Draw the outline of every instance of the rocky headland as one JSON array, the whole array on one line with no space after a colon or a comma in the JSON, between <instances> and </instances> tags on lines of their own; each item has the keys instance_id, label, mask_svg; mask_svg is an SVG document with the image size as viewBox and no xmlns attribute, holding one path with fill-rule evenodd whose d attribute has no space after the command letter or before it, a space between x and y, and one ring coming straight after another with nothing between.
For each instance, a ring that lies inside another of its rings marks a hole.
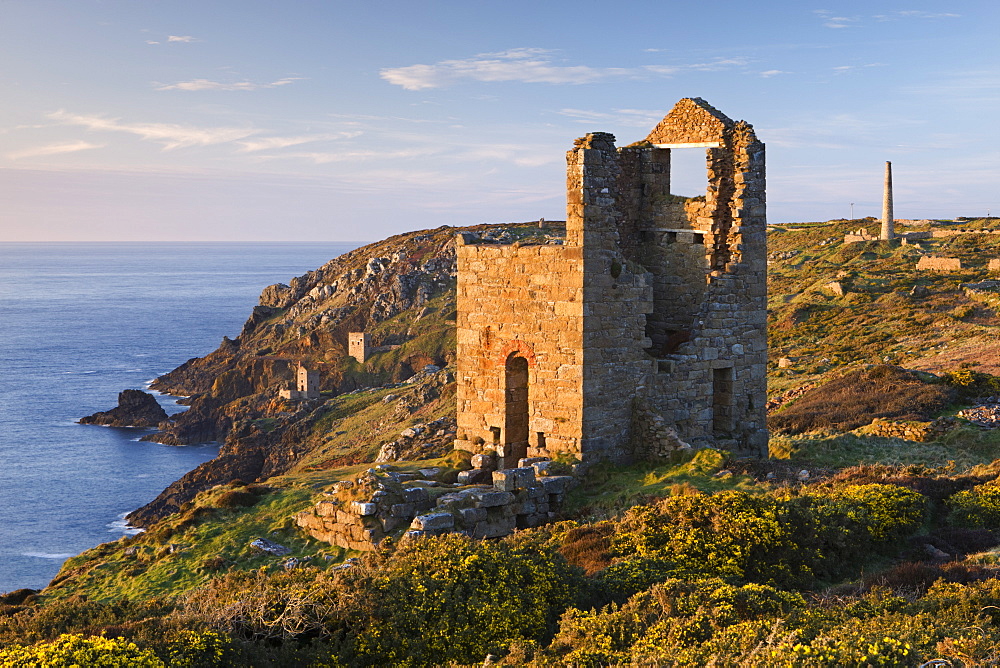
<instances>
[{"instance_id":1,"label":"rocky headland","mask_svg":"<svg viewBox=\"0 0 1000 668\"><path fill-rule=\"evenodd\" d=\"M192 359L154 381L151 389L183 397L189 409L162 423L159 431L143 439L178 445L215 441L222 443L219 456L181 477L150 503L127 516L132 525L147 526L175 511L209 487L238 480L250 483L284 473L323 443L328 434L317 426L327 415L326 399L343 394L397 384L406 389L398 403L401 417L445 396L453 398L453 378L446 372L425 374L425 368L442 369L454 361L455 228L442 228L399 235L356 249L286 283L267 286L237 338L224 337L218 349L205 356ZM300 363L320 372L321 399L285 400L278 391L288 385ZM365 332L371 336L372 354L363 364L348 355L348 333ZM337 459L342 463L374 460L383 444L358 442L356 453L344 452Z\"/></svg>"},{"instance_id":2,"label":"rocky headland","mask_svg":"<svg viewBox=\"0 0 1000 668\"><path fill-rule=\"evenodd\" d=\"M98 412L80 419L78 423L118 427L138 427L147 428L156 427L168 419L167 413L158 403L153 395L140 390L126 389L119 393L117 406L111 410Z\"/></svg>"}]
</instances>

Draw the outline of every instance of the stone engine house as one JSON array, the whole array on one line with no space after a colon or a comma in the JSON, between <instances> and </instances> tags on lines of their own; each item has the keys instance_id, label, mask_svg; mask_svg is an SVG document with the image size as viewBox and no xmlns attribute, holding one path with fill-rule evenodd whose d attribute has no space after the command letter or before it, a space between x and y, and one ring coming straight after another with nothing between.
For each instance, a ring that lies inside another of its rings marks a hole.
<instances>
[{"instance_id":1,"label":"stone engine house","mask_svg":"<svg viewBox=\"0 0 1000 668\"><path fill-rule=\"evenodd\" d=\"M495 449L504 466L515 466L520 457L570 455L582 461L624 461L661 456L678 447L714 445L745 455L766 455L766 248L765 151L748 122L734 122L700 98L685 98L640 142L616 149L614 135L594 132L579 139L568 153L566 237L561 243L488 243L466 234L458 236L457 350L458 368L457 447L478 452ZM670 194L672 150L697 149L706 151L707 188L704 196L686 198Z\"/></svg>"}]
</instances>

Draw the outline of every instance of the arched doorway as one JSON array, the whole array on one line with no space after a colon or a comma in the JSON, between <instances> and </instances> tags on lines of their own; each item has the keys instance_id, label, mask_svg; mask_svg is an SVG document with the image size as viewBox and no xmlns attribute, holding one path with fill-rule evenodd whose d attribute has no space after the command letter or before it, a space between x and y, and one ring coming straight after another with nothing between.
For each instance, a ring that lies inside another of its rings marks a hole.
<instances>
[{"instance_id":1,"label":"arched doorway","mask_svg":"<svg viewBox=\"0 0 1000 668\"><path fill-rule=\"evenodd\" d=\"M528 405L528 360L514 352L505 362L505 420L503 440L504 468L517 466L517 460L527 455L529 428Z\"/></svg>"}]
</instances>

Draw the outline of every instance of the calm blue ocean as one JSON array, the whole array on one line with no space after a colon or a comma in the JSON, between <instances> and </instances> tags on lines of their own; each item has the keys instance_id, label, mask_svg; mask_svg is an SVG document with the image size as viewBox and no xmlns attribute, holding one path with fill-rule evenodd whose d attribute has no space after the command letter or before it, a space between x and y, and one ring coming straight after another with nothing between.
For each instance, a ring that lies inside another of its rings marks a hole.
<instances>
[{"instance_id":1,"label":"calm blue ocean","mask_svg":"<svg viewBox=\"0 0 1000 668\"><path fill-rule=\"evenodd\" d=\"M165 486L218 452L215 444L179 447L137 442L146 431L74 424L80 417L115 406L120 389L145 389L149 381L192 357L208 354L225 336L236 337L265 285L290 280L361 244L351 243L270 244L0 243L0 592L23 587L41 588L54 576L66 558L98 544L116 539L126 530L122 515L153 499ZM181 410L169 397L159 397L169 414Z\"/></svg>"}]
</instances>

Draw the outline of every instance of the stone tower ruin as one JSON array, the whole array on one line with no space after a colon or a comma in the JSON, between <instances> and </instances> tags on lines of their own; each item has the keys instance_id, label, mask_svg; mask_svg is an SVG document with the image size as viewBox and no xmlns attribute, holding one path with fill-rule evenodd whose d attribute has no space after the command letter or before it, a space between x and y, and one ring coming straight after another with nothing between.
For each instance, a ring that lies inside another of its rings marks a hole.
<instances>
[{"instance_id":1,"label":"stone tower ruin","mask_svg":"<svg viewBox=\"0 0 1000 668\"><path fill-rule=\"evenodd\" d=\"M370 334L363 332L350 332L348 336L348 352L349 356L355 358L360 364L367 361L370 350Z\"/></svg>"},{"instance_id":2,"label":"stone tower ruin","mask_svg":"<svg viewBox=\"0 0 1000 668\"><path fill-rule=\"evenodd\" d=\"M494 449L509 467L520 457L569 455L584 461L622 461L659 456L686 445L716 445L749 455L766 455L766 232L764 147L747 122L735 122L699 98L685 98L640 142L616 149L614 135L596 132L579 139L568 153L566 238L562 244L498 244L460 235L457 242L458 282L457 309L458 447L478 452ZM670 194L672 150L705 149L707 185L704 196L686 198Z\"/></svg>"}]
</instances>

